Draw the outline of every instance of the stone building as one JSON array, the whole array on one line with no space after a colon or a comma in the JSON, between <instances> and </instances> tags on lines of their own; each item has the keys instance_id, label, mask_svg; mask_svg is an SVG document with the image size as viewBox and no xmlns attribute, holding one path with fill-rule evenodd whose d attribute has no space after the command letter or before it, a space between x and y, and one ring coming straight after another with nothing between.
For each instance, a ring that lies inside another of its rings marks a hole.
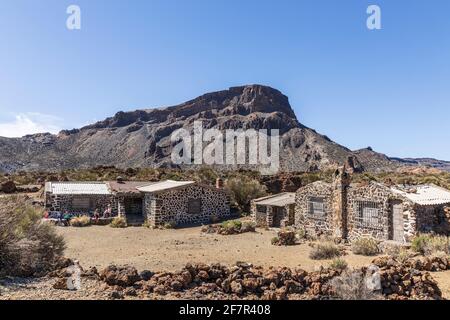
<instances>
[{"instance_id":1,"label":"stone building","mask_svg":"<svg viewBox=\"0 0 450 320\"><path fill-rule=\"evenodd\" d=\"M207 223L216 219L222 219L230 216L230 202L228 194L222 188L220 180L216 187L203 185L192 181L174 181L170 180L159 182L132 182L119 180L107 182L47 182L45 189L45 203L48 211L65 212L76 214L92 214L97 209L101 215L107 208L111 208L113 214L125 217L128 224L135 225L142 224L147 218L151 225L158 226L167 223L173 223L177 225Z\"/></svg>"},{"instance_id":2,"label":"stone building","mask_svg":"<svg viewBox=\"0 0 450 320\"><path fill-rule=\"evenodd\" d=\"M339 169L335 174L332 184L321 181L313 183L301 188L296 192L295 221L296 227L302 228L315 235L325 234L351 240L363 236L370 236L382 240L392 240L400 242L407 242L419 232L449 233L449 223L450 191L433 185L407 186L390 186L373 182L362 184L351 183L351 175Z\"/></svg>"},{"instance_id":3,"label":"stone building","mask_svg":"<svg viewBox=\"0 0 450 320\"><path fill-rule=\"evenodd\" d=\"M251 201L251 216L259 227L286 227L294 224L295 202L295 193L286 192L284 193L278 194L255 199Z\"/></svg>"},{"instance_id":4,"label":"stone building","mask_svg":"<svg viewBox=\"0 0 450 320\"><path fill-rule=\"evenodd\" d=\"M62 212L69 212L75 214L92 214L96 209L102 212L110 206L114 215L118 215L118 204L117 199L110 190L105 182L47 182L45 185L45 203L46 207L49 211Z\"/></svg>"},{"instance_id":5,"label":"stone building","mask_svg":"<svg viewBox=\"0 0 450 320\"><path fill-rule=\"evenodd\" d=\"M175 225L192 225L204 223L209 223L226 218L230 216L230 198L227 192L221 188L222 182L218 181L216 187L204 185L193 181L176 181L168 180L141 187L136 188L141 192L145 194L144 199L144 209L147 220L151 226L161 226L167 223Z\"/></svg>"}]
</instances>

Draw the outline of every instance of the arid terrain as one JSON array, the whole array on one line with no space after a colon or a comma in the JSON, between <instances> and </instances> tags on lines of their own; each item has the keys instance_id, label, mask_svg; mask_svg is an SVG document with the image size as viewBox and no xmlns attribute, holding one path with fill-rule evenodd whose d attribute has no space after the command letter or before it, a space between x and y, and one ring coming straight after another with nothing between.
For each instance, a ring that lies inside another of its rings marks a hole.
<instances>
[{"instance_id":1,"label":"arid terrain","mask_svg":"<svg viewBox=\"0 0 450 320\"><path fill-rule=\"evenodd\" d=\"M100 269L110 264L122 265L127 264L134 266L139 270L146 269L154 271L169 270L173 271L182 268L187 262L220 263L231 265L239 261L249 262L255 265L260 265L265 267L274 266L300 267L306 270L313 270L321 265L326 266L328 262L311 260L308 256L310 248L307 244L303 244L295 246L279 247L271 245L271 239L276 235L275 231L257 229L257 233L248 233L225 236L214 234L202 234L199 227L171 230L153 230L142 227L120 229L92 226L87 228L58 228L59 232L65 237L67 245L66 256L79 260L81 265L85 267L95 266ZM350 252L344 259L351 265L357 267L368 265L374 257L355 256Z\"/></svg>"}]
</instances>

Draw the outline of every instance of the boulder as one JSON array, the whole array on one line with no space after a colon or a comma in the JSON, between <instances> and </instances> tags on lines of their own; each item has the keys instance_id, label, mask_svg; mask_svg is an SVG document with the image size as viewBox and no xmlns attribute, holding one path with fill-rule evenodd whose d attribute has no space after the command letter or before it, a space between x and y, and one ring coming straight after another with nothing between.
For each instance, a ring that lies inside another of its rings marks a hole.
<instances>
[{"instance_id":1,"label":"boulder","mask_svg":"<svg viewBox=\"0 0 450 320\"><path fill-rule=\"evenodd\" d=\"M14 182L9 180L1 183L0 184L0 192L1 192L9 194L13 193L17 191L17 188Z\"/></svg>"},{"instance_id":2,"label":"boulder","mask_svg":"<svg viewBox=\"0 0 450 320\"><path fill-rule=\"evenodd\" d=\"M137 271L134 267L127 266L123 267L119 267L114 265L111 265L106 268L100 273L100 278L108 284L111 285L117 285L123 287L133 286L137 282L141 280L141 278Z\"/></svg>"}]
</instances>

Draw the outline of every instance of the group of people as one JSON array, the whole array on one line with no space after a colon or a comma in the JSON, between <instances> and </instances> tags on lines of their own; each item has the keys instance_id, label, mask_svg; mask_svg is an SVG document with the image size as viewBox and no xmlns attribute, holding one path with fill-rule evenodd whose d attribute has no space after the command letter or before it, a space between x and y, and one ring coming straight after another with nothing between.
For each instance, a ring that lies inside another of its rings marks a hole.
<instances>
[{"instance_id":1,"label":"group of people","mask_svg":"<svg viewBox=\"0 0 450 320\"><path fill-rule=\"evenodd\" d=\"M101 215L100 210L96 209L94 211L92 215L91 214L79 213L69 213L67 209L63 212L50 212L46 211L44 214L44 219L51 219L56 220L58 224L66 226L70 225L69 224L71 219L75 217L85 216L89 216L96 221L97 221L102 218L109 218L113 216L111 205L108 205L106 209L105 209Z\"/></svg>"}]
</instances>

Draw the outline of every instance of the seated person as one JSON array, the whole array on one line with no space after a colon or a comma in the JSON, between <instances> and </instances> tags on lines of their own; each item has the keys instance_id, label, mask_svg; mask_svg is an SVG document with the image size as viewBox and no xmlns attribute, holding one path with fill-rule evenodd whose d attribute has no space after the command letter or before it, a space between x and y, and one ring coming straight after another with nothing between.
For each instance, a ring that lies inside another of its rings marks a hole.
<instances>
[{"instance_id":1,"label":"seated person","mask_svg":"<svg viewBox=\"0 0 450 320\"><path fill-rule=\"evenodd\" d=\"M112 211L111 205L108 204L107 209L104 211L103 216L104 218L108 218L111 217Z\"/></svg>"}]
</instances>

